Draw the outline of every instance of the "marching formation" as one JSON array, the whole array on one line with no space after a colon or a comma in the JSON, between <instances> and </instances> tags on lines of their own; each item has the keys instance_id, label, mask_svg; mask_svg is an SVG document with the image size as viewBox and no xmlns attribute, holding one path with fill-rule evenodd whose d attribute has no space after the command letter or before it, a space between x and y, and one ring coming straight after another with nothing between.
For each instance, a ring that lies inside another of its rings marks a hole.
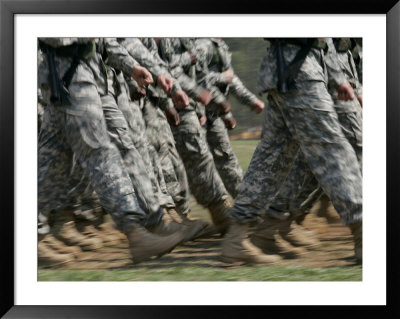
<instances>
[{"instance_id":1,"label":"marching formation","mask_svg":"<svg viewBox=\"0 0 400 319\"><path fill-rule=\"evenodd\" d=\"M270 264L279 262L283 258L295 258L316 241L301 224L313 204L322 198L331 201L343 224L349 227L354 239L355 260L362 263L362 44L359 38L269 38L266 52L258 76L259 96L265 94L267 103L248 90L234 71L228 46L221 38L39 38L38 46L38 265L59 265L76 259L80 252L100 249L104 244L128 241L133 264L169 253L182 242L218 235L223 236L220 259L227 264ZM265 112L261 138L245 175L231 146L228 131L237 125L227 97L231 94L256 114ZM190 218L190 195L209 212L212 222ZM116 228L104 220L108 213Z\"/></svg>"}]
</instances>

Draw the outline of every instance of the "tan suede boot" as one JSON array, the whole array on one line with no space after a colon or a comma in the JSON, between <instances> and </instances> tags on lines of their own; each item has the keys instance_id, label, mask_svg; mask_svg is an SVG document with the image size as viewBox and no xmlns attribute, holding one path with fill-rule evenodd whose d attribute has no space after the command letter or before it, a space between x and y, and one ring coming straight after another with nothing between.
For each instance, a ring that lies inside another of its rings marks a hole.
<instances>
[{"instance_id":1,"label":"tan suede boot","mask_svg":"<svg viewBox=\"0 0 400 319\"><path fill-rule=\"evenodd\" d=\"M196 237L196 236L206 225L202 223L192 223L188 225L176 223L169 214L164 214L162 219L159 223L155 225L150 227L146 227L150 232L162 236L168 236L175 233L180 232L184 234L184 242L191 240Z\"/></svg>"},{"instance_id":2,"label":"tan suede boot","mask_svg":"<svg viewBox=\"0 0 400 319\"><path fill-rule=\"evenodd\" d=\"M82 250L87 251L98 249L103 247L102 240L98 238L88 237L81 234L76 228L73 213L74 212L65 210L57 213L54 217L54 222L52 226L52 234L59 240L70 246L80 246Z\"/></svg>"},{"instance_id":3,"label":"tan suede boot","mask_svg":"<svg viewBox=\"0 0 400 319\"><path fill-rule=\"evenodd\" d=\"M189 218L186 214L181 214L177 212L174 208L167 208L166 210L166 214L172 218L172 220L178 223L187 226L199 225L197 226L203 229L190 240L193 240L197 238L204 238L205 235L209 234L209 233L207 229L208 228L214 225L205 220L201 219L193 219ZM216 227L215 230L216 232Z\"/></svg>"},{"instance_id":4,"label":"tan suede boot","mask_svg":"<svg viewBox=\"0 0 400 319\"><path fill-rule=\"evenodd\" d=\"M281 257L277 255L267 255L262 253L261 249L260 249L251 243L247 236L248 224L241 224L233 222L229 228L228 232L226 233L225 238L222 244L222 249L221 260L226 263L233 264L270 264L278 262L281 260Z\"/></svg>"},{"instance_id":5,"label":"tan suede boot","mask_svg":"<svg viewBox=\"0 0 400 319\"><path fill-rule=\"evenodd\" d=\"M223 236L228 230L230 223L230 217L229 219L230 213L229 215L231 207L232 209L232 205L226 198L225 200L221 200L208 206L208 208L211 214L211 218L219 233Z\"/></svg>"},{"instance_id":6,"label":"tan suede boot","mask_svg":"<svg viewBox=\"0 0 400 319\"><path fill-rule=\"evenodd\" d=\"M315 236L310 236L307 232L303 230L303 227L294 223L292 219L288 219L290 220L280 222L278 228L278 232L281 237L292 245L297 247L302 246L310 249L314 248L320 244L319 240Z\"/></svg>"},{"instance_id":7,"label":"tan suede boot","mask_svg":"<svg viewBox=\"0 0 400 319\"><path fill-rule=\"evenodd\" d=\"M355 254L356 260L358 264L362 264L362 222L356 222L358 223L349 224L349 227L354 237L354 244Z\"/></svg>"},{"instance_id":8,"label":"tan suede boot","mask_svg":"<svg viewBox=\"0 0 400 319\"><path fill-rule=\"evenodd\" d=\"M50 234L46 234L48 235L45 235L41 242L45 243L47 246L58 253L65 254L72 254L76 256L83 251L81 249L79 246L70 246L66 245L61 241L56 238L52 235Z\"/></svg>"},{"instance_id":9,"label":"tan suede boot","mask_svg":"<svg viewBox=\"0 0 400 319\"><path fill-rule=\"evenodd\" d=\"M50 248L45 242L39 240L38 245L38 265L41 266L57 266L74 260L75 258L74 254L62 253L57 252Z\"/></svg>"},{"instance_id":10,"label":"tan suede boot","mask_svg":"<svg viewBox=\"0 0 400 319\"><path fill-rule=\"evenodd\" d=\"M144 227L137 225L132 228L126 235L128 239L130 252L134 263L136 264L146 260L154 256L158 256L159 257L171 251L179 244L184 241L185 236L185 232L179 231L167 236L160 236L151 232L147 231Z\"/></svg>"},{"instance_id":11,"label":"tan suede boot","mask_svg":"<svg viewBox=\"0 0 400 319\"><path fill-rule=\"evenodd\" d=\"M250 237L251 242L256 246L260 248L265 254L278 254L284 257L289 259L298 258L303 254L307 253L307 249L303 247L293 247L290 243L286 241L278 234L278 230L277 226L280 222L270 218L268 218L256 228L254 232Z\"/></svg>"}]
</instances>

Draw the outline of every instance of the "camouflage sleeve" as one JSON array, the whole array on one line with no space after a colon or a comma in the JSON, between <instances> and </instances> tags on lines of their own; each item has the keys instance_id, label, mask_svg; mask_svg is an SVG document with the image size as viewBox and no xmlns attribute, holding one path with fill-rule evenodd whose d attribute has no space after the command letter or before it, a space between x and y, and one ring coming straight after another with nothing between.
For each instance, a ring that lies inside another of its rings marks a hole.
<instances>
[{"instance_id":1,"label":"camouflage sleeve","mask_svg":"<svg viewBox=\"0 0 400 319\"><path fill-rule=\"evenodd\" d=\"M351 51L348 52L349 59L349 63L352 70L353 76L352 81L351 83L354 89L356 95L362 95L362 85L358 77L357 68L354 60Z\"/></svg>"},{"instance_id":2,"label":"camouflage sleeve","mask_svg":"<svg viewBox=\"0 0 400 319\"><path fill-rule=\"evenodd\" d=\"M116 38L104 38L104 46L107 53L107 64L114 68L122 71L125 75L131 76L133 71L134 67L138 65L138 63L135 59L130 56L128 52L123 46L119 44Z\"/></svg>"},{"instance_id":3,"label":"camouflage sleeve","mask_svg":"<svg viewBox=\"0 0 400 319\"><path fill-rule=\"evenodd\" d=\"M199 82L200 82L209 86L227 85L227 79L221 72L217 72L209 69L208 67L212 60L214 53L215 49L211 40L209 39L200 39L196 41L196 54L198 61L196 65L199 78ZM218 53L223 64L223 69L225 70L232 69L230 62L231 61L230 54L226 45L224 43Z\"/></svg>"},{"instance_id":4,"label":"camouflage sleeve","mask_svg":"<svg viewBox=\"0 0 400 319\"><path fill-rule=\"evenodd\" d=\"M229 92L230 92L242 103L246 105L251 106L257 99L257 98L253 93L248 90L239 78L235 75L233 79L232 83L229 87Z\"/></svg>"},{"instance_id":5,"label":"camouflage sleeve","mask_svg":"<svg viewBox=\"0 0 400 319\"><path fill-rule=\"evenodd\" d=\"M160 74L167 74L167 71L153 56L138 38L126 38L120 42L133 58L139 62L139 63L150 71L155 79L156 80Z\"/></svg>"},{"instance_id":6,"label":"camouflage sleeve","mask_svg":"<svg viewBox=\"0 0 400 319\"><path fill-rule=\"evenodd\" d=\"M168 62L168 67L171 71L177 68L188 68L191 64L191 58L189 52L187 51L180 52L174 49L175 46L180 46L180 38L163 38L160 43L161 49L163 56L162 58Z\"/></svg>"},{"instance_id":7,"label":"camouflage sleeve","mask_svg":"<svg viewBox=\"0 0 400 319\"><path fill-rule=\"evenodd\" d=\"M176 80L177 80L183 90L192 98L197 100L200 95L203 91L204 89L196 83L196 81L191 78L184 73L183 73L178 76Z\"/></svg>"},{"instance_id":8,"label":"camouflage sleeve","mask_svg":"<svg viewBox=\"0 0 400 319\"><path fill-rule=\"evenodd\" d=\"M336 88L346 82L346 79L338 63L338 59L336 50L333 43L332 38L326 38L326 42L328 46L328 49L325 55L325 62L328 74L328 85L334 88Z\"/></svg>"},{"instance_id":9,"label":"camouflage sleeve","mask_svg":"<svg viewBox=\"0 0 400 319\"><path fill-rule=\"evenodd\" d=\"M75 43L82 44L89 42L92 39L88 38L66 38L62 37L64 38L39 38L39 40L43 42L52 47L56 47L67 46Z\"/></svg>"},{"instance_id":10,"label":"camouflage sleeve","mask_svg":"<svg viewBox=\"0 0 400 319\"><path fill-rule=\"evenodd\" d=\"M143 38L142 41L143 44L152 55L154 59L155 59L159 66L163 68L165 73L172 79L173 79L174 85L172 90L172 94L173 94L177 91L182 90L182 88L180 84L168 71L167 65L166 64L161 58L159 54L157 45L154 39L152 38Z\"/></svg>"}]
</instances>

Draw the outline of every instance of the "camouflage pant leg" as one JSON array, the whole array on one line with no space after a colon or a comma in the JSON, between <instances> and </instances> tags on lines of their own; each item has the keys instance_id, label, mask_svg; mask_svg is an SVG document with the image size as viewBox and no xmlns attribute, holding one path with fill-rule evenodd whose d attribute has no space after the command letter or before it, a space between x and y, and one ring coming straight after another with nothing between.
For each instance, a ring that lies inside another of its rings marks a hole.
<instances>
[{"instance_id":1,"label":"camouflage pant leg","mask_svg":"<svg viewBox=\"0 0 400 319\"><path fill-rule=\"evenodd\" d=\"M300 207L301 203L319 186L318 183L311 172L306 162L303 154L299 151L297 154L295 159L287 176L281 186L276 196L271 203L270 206L276 210L281 211L291 211Z\"/></svg>"},{"instance_id":2,"label":"camouflage pant leg","mask_svg":"<svg viewBox=\"0 0 400 319\"><path fill-rule=\"evenodd\" d=\"M231 217L241 223L254 222L261 220L260 217L269 203L273 200L288 173L296 155L299 149L297 143L292 139L288 128L278 107L269 103L265 109L265 116L261 138L261 140L257 146L239 189L239 193L235 199L235 203L231 211Z\"/></svg>"},{"instance_id":3,"label":"camouflage pant leg","mask_svg":"<svg viewBox=\"0 0 400 319\"><path fill-rule=\"evenodd\" d=\"M277 196L271 205L280 209L293 211L297 209L305 210L309 209L322 194L322 190L316 191L319 186L317 181L311 172L307 164L303 154L300 151L287 178L281 187ZM354 149L360 168L362 168L362 116L361 111L357 112L344 112L338 113L338 120L343 133L346 138Z\"/></svg>"},{"instance_id":4,"label":"camouflage pant leg","mask_svg":"<svg viewBox=\"0 0 400 319\"><path fill-rule=\"evenodd\" d=\"M214 159L215 165L226 188L233 198L235 198L238 192L240 184L243 178L243 171L239 164L237 157L233 151L227 131L223 122L220 118L216 118L212 123L207 123L207 140L209 147Z\"/></svg>"},{"instance_id":5,"label":"camouflage pant leg","mask_svg":"<svg viewBox=\"0 0 400 319\"><path fill-rule=\"evenodd\" d=\"M153 105L153 101L146 99L143 111L147 127L146 128L146 132L149 142L154 148L157 154L168 194L172 197L174 203L177 210L182 213L185 214L189 212L189 188L185 169L182 161L176 149L174 138L172 134L171 129L165 116L160 109Z\"/></svg>"},{"instance_id":6,"label":"camouflage pant leg","mask_svg":"<svg viewBox=\"0 0 400 319\"><path fill-rule=\"evenodd\" d=\"M354 151L343 135L335 112L332 107L332 112L287 107L283 99L276 100L267 108L262 140L257 148L249 167L232 211L232 216L240 221L251 221L258 217L261 209L271 201L285 178L297 152L299 145L311 170L341 216L343 223L348 224L361 220L362 214L361 174ZM283 152L289 145L293 145L294 152ZM279 161L279 157L284 157L285 163Z\"/></svg>"},{"instance_id":7,"label":"camouflage pant leg","mask_svg":"<svg viewBox=\"0 0 400 319\"><path fill-rule=\"evenodd\" d=\"M285 100L281 103L280 99L275 99L275 103L280 103L280 108L285 118L285 120L294 138L299 144L302 152L313 174L321 186L321 187L331 200L336 210L340 214L342 222L346 225L362 220L362 179L360 166L354 149L344 135L336 113L333 107L331 111L321 111L313 109L301 109L286 107ZM305 100L303 98L299 104Z\"/></svg>"},{"instance_id":8,"label":"camouflage pant leg","mask_svg":"<svg viewBox=\"0 0 400 319\"><path fill-rule=\"evenodd\" d=\"M343 132L345 136L349 142L352 146L356 154L361 171L362 171L362 109L356 112L338 112L338 118Z\"/></svg>"},{"instance_id":9,"label":"camouflage pant leg","mask_svg":"<svg viewBox=\"0 0 400 319\"><path fill-rule=\"evenodd\" d=\"M150 224L157 223L161 216L159 212L160 208L159 204L154 194L151 181L143 159L136 148L134 146L128 130L128 125L122 111L119 109L113 96L109 95L101 97L104 114L107 125L108 134L111 140L117 147L121 153L125 168L130 177L132 183L137 195L140 205L148 215L146 224Z\"/></svg>"},{"instance_id":10,"label":"camouflage pant leg","mask_svg":"<svg viewBox=\"0 0 400 319\"><path fill-rule=\"evenodd\" d=\"M118 97L118 106L124 115L128 124L129 134L135 147L141 155L150 179L155 197L160 206L167 207L171 207L174 205L171 197L169 196L158 160L155 153L152 149L146 135L146 126L141 109L137 103L130 101L128 94L129 90L127 87L126 83L122 78L121 80L121 74L118 78L121 85L121 93Z\"/></svg>"},{"instance_id":11,"label":"camouflage pant leg","mask_svg":"<svg viewBox=\"0 0 400 319\"><path fill-rule=\"evenodd\" d=\"M205 133L199 122L195 111L180 111L180 125L171 127L176 143L176 147L184 163L189 183L190 190L196 199L198 203L206 207L227 197L227 191L215 166L213 158L206 141Z\"/></svg>"},{"instance_id":12,"label":"camouflage pant leg","mask_svg":"<svg viewBox=\"0 0 400 319\"><path fill-rule=\"evenodd\" d=\"M39 139L38 170L38 205L41 216L47 218L51 210L63 207L68 193L68 182L72 161L72 154L75 154L79 163L88 177L100 199L102 206L106 208L122 231L127 231L134 223L142 223L146 216L139 206L130 180L124 169L121 157L115 146L111 144L107 135L105 123L101 108L101 103L99 98L88 109L84 116L67 113L56 109L52 105L46 108L44 121ZM70 87L71 96L75 91ZM50 119L50 123L46 123L46 119Z\"/></svg>"}]
</instances>

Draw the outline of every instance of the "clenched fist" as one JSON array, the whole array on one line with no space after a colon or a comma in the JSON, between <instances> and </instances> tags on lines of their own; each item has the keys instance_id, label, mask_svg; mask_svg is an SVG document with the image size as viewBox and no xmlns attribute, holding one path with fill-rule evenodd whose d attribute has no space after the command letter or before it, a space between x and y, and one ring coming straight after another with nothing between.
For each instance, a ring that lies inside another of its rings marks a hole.
<instances>
[{"instance_id":1,"label":"clenched fist","mask_svg":"<svg viewBox=\"0 0 400 319\"><path fill-rule=\"evenodd\" d=\"M138 65L134 67L131 77L137 82L140 87L146 86L153 83L153 79L151 73L145 68L141 66Z\"/></svg>"}]
</instances>

